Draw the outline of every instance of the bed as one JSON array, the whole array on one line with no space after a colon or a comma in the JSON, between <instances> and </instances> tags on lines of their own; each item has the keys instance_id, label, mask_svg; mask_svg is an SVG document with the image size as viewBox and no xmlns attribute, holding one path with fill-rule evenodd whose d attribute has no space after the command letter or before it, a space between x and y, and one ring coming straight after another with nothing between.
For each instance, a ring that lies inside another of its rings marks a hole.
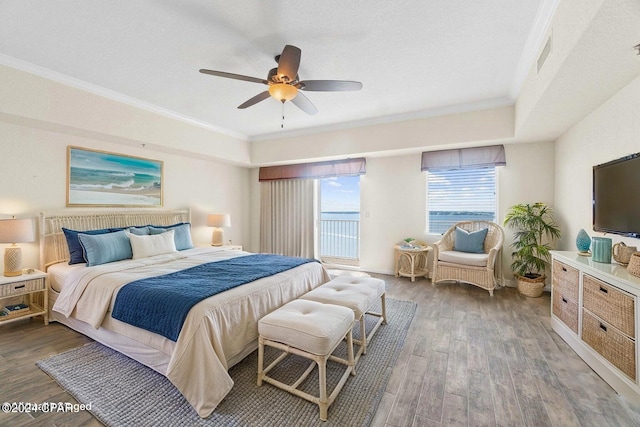
<instances>
[{"instance_id":1,"label":"bed","mask_svg":"<svg viewBox=\"0 0 640 427\"><path fill-rule=\"evenodd\" d=\"M326 271L319 262L309 262L219 293L195 304L187 314L176 341L111 317L118 294L124 284L146 277L154 277L220 261L224 263L251 256L248 252L210 247L200 247L136 259L127 259L88 267L84 264L69 265L69 251L63 229L89 230L149 225L165 226L190 222L190 210L150 210L95 212L45 212L41 214L40 239L42 268L49 273L49 317L85 335L128 356L166 376L178 389L201 417L208 417L232 388L233 382L226 371L257 348L257 323L261 317L289 301L295 299L330 279Z\"/></svg>"}]
</instances>

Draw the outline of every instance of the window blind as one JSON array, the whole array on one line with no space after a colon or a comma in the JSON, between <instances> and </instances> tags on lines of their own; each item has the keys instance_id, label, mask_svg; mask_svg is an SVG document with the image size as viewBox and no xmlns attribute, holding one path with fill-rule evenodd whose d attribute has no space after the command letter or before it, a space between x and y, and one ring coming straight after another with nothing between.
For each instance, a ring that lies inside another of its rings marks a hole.
<instances>
[{"instance_id":1,"label":"window blind","mask_svg":"<svg viewBox=\"0 0 640 427\"><path fill-rule=\"evenodd\" d=\"M315 179L339 176L352 176L366 174L366 158L355 158L351 159L309 163L288 165L265 167L261 167L259 171L259 181L266 181L288 179Z\"/></svg>"},{"instance_id":2,"label":"window blind","mask_svg":"<svg viewBox=\"0 0 640 427\"><path fill-rule=\"evenodd\" d=\"M427 209L427 220L429 233L442 234L459 221L478 220L496 221L496 171L495 167L484 168L437 170L432 170L427 173L428 180Z\"/></svg>"}]
</instances>

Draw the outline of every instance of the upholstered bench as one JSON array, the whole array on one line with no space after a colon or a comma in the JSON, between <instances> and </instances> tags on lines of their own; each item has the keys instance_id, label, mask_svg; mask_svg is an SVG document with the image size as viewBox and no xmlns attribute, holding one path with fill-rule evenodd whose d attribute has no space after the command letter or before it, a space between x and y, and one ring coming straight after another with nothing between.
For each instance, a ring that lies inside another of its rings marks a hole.
<instances>
[{"instance_id":1,"label":"upholstered bench","mask_svg":"<svg viewBox=\"0 0 640 427\"><path fill-rule=\"evenodd\" d=\"M367 346L380 324L386 323L385 283L381 278L345 276L336 277L328 282L303 295L301 299L342 306L351 309L354 313L355 319L360 323L360 337L352 341L360 346L355 358L357 362L361 354L366 354ZM366 330L366 314L377 316L378 320L367 336ZM377 300L381 300L381 313L371 311Z\"/></svg>"},{"instance_id":2,"label":"upholstered bench","mask_svg":"<svg viewBox=\"0 0 640 427\"><path fill-rule=\"evenodd\" d=\"M290 302L265 316L259 321L258 374L257 385L261 386L264 381L319 405L320 419L326 422L329 407L333 402L351 374L355 374L354 367L355 363L353 350L352 331L354 323L354 312L345 307L298 299ZM275 366L286 358L290 353L312 360L308 369L291 385L286 384L267 375ZM329 396L327 397L326 366L328 359L348 366ZM319 397L298 389L299 385L307 378L314 368L316 363L318 367L319 383ZM264 346L274 347L284 352L264 369ZM347 359L337 357L332 354L336 348L345 338L347 346Z\"/></svg>"}]
</instances>

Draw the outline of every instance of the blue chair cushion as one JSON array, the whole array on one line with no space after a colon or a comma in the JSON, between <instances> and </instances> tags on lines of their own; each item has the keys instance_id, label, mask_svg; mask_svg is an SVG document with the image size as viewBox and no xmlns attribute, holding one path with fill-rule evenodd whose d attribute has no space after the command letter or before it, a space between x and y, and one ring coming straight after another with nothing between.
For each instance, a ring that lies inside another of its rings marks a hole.
<instances>
[{"instance_id":1,"label":"blue chair cushion","mask_svg":"<svg viewBox=\"0 0 640 427\"><path fill-rule=\"evenodd\" d=\"M474 232L469 232L456 226L454 240L454 251L473 253L484 253L484 241L488 232L488 227Z\"/></svg>"}]
</instances>

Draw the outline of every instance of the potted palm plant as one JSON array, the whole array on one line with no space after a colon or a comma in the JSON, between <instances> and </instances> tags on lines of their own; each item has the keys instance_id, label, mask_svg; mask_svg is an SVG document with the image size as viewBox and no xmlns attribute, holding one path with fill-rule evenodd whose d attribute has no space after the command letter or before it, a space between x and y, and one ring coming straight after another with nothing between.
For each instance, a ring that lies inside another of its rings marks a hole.
<instances>
[{"instance_id":1,"label":"potted palm plant","mask_svg":"<svg viewBox=\"0 0 640 427\"><path fill-rule=\"evenodd\" d=\"M551 244L561 237L561 232L554 219L552 209L544 203L538 202L533 204L518 204L510 207L505 217L504 225L514 230L514 242L510 245L513 249L511 267L517 279L518 289L521 294L531 297L539 297L544 289L545 271L550 262L550 256Z\"/></svg>"}]
</instances>

